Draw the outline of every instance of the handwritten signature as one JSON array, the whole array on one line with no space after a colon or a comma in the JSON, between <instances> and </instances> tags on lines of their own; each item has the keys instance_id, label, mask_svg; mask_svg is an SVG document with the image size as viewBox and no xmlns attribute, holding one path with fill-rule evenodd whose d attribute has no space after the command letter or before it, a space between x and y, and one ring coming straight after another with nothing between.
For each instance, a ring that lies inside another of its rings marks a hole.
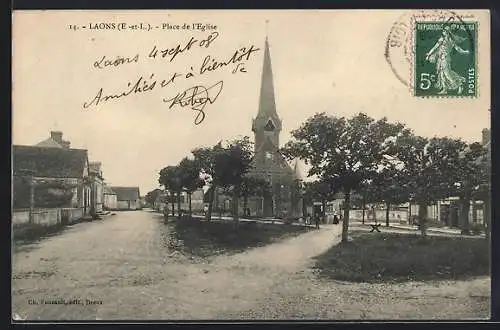
<instances>
[{"instance_id":1,"label":"handwritten signature","mask_svg":"<svg viewBox=\"0 0 500 330\"><path fill-rule=\"evenodd\" d=\"M222 91L223 87L223 81L219 81L210 87L206 87L199 85L192 87L178 94L172 98L164 98L162 102L170 103L169 108L170 109L177 105L184 108L188 106L197 113L194 123L197 125L201 124L204 120L206 115L204 109L207 104L212 104L215 102Z\"/></svg>"}]
</instances>

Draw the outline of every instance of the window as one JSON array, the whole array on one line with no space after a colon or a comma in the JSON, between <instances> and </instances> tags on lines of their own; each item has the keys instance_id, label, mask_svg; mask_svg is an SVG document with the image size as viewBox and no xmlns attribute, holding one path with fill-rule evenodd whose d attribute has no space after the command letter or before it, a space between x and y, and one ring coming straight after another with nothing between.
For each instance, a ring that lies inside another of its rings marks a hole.
<instances>
[{"instance_id":1,"label":"window","mask_svg":"<svg viewBox=\"0 0 500 330\"><path fill-rule=\"evenodd\" d=\"M275 129L275 125L273 124L272 120L269 119L265 127L264 128L265 131L273 131Z\"/></svg>"},{"instance_id":2,"label":"window","mask_svg":"<svg viewBox=\"0 0 500 330\"><path fill-rule=\"evenodd\" d=\"M266 152L265 156L266 154L266 159L268 159L272 160L273 158L273 154L271 152L267 151Z\"/></svg>"}]
</instances>

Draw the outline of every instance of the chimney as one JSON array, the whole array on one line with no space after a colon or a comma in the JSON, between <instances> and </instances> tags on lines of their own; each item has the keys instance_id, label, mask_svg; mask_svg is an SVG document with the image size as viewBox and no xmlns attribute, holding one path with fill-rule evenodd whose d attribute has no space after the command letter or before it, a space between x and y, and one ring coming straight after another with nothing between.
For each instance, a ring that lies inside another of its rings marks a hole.
<instances>
[{"instance_id":1,"label":"chimney","mask_svg":"<svg viewBox=\"0 0 500 330\"><path fill-rule=\"evenodd\" d=\"M490 130L485 128L482 131L482 143L483 145L487 144L490 140L491 139L490 136Z\"/></svg>"},{"instance_id":2,"label":"chimney","mask_svg":"<svg viewBox=\"0 0 500 330\"><path fill-rule=\"evenodd\" d=\"M63 146L63 142L62 138L63 134L61 131L51 131L50 134L51 138L55 141Z\"/></svg>"},{"instance_id":3,"label":"chimney","mask_svg":"<svg viewBox=\"0 0 500 330\"><path fill-rule=\"evenodd\" d=\"M68 141L62 141L62 144L63 148L68 149L70 148L70 142Z\"/></svg>"}]
</instances>

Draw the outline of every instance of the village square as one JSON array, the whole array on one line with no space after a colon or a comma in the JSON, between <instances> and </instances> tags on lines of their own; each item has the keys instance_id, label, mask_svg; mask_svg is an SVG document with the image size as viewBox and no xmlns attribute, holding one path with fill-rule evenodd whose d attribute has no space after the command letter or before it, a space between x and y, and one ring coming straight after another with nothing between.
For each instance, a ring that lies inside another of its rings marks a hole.
<instances>
[{"instance_id":1,"label":"village square","mask_svg":"<svg viewBox=\"0 0 500 330\"><path fill-rule=\"evenodd\" d=\"M278 105L272 40L266 36L258 46L260 76L258 102L252 120L244 123L248 128L237 136L185 150L178 162L160 164L156 176L150 178L156 188L145 190L130 174L129 185L109 181L105 161L93 159L85 146L73 145L72 132L47 126L47 137L31 145L13 144L12 275L12 315L14 320L262 320L487 319L490 314L491 143L489 126L478 132L475 142L445 135L421 136L409 125L357 111L348 116L318 111L304 118L298 127L289 127L291 138L283 143L285 115ZM118 152L132 154L124 168L133 169L143 154L120 145ZM147 150L166 151L170 142Z\"/></svg>"}]
</instances>

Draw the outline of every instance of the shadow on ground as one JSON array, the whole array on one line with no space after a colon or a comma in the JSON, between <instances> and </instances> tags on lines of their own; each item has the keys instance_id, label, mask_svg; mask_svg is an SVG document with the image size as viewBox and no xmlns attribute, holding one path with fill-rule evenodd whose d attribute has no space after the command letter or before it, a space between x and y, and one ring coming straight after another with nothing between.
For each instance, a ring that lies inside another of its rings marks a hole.
<instances>
[{"instance_id":1,"label":"shadow on ground","mask_svg":"<svg viewBox=\"0 0 500 330\"><path fill-rule=\"evenodd\" d=\"M235 223L231 221L207 221L194 218L187 220L170 220L165 224L168 228L164 236L164 244L170 249L193 256L200 257L208 257L223 254L233 254L242 252L250 248L264 246L286 238L293 237L312 230L311 228L291 225L273 224L250 222L245 222Z\"/></svg>"},{"instance_id":2,"label":"shadow on ground","mask_svg":"<svg viewBox=\"0 0 500 330\"><path fill-rule=\"evenodd\" d=\"M334 246L323 254L315 258L315 266L320 276L330 279L357 282L398 282L412 280L453 280L490 274L490 252L489 241L485 239L472 240L459 237L425 237L415 234L373 233L357 231L352 233L352 241Z\"/></svg>"},{"instance_id":3,"label":"shadow on ground","mask_svg":"<svg viewBox=\"0 0 500 330\"><path fill-rule=\"evenodd\" d=\"M49 226L29 224L14 227L12 239L13 245L13 252L30 251L36 248L39 243L45 239L63 234L65 232L74 226L80 223L95 221L100 221L103 219L91 219L83 218L70 224L60 224Z\"/></svg>"}]
</instances>

